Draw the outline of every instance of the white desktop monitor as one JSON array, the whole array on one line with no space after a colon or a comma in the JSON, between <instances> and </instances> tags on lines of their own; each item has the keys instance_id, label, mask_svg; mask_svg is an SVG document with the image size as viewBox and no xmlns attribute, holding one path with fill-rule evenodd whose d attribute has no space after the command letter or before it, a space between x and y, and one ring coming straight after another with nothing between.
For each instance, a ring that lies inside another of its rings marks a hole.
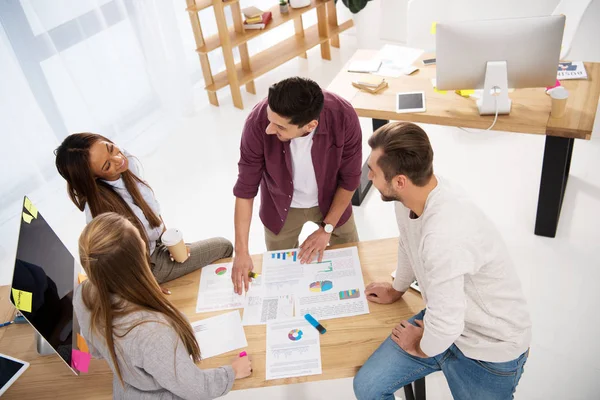
<instances>
[{"instance_id":1,"label":"white desktop monitor","mask_svg":"<svg viewBox=\"0 0 600 400\"><path fill-rule=\"evenodd\" d=\"M511 102L508 96L508 88L546 87L555 85L565 21L565 15L459 22L438 22L436 28L436 84L438 90L483 89L483 94L477 105L481 115L510 113Z\"/></svg>"}]
</instances>

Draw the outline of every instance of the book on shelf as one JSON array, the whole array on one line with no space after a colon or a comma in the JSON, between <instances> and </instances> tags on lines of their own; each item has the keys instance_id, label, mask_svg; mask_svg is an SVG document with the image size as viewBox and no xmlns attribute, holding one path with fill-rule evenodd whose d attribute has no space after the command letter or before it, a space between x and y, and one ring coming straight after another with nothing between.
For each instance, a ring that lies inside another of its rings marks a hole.
<instances>
[{"instance_id":1,"label":"book on shelf","mask_svg":"<svg viewBox=\"0 0 600 400\"><path fill-rule=\"evenodd\" d=\"M264 29L269 22L271 21L272 17L272 13L270 12L266 12L261 15L263 16L262 17L261 22L257 23L248 23L247 19L244 23L244 28L252 30L253 29L257 30L258 29Z\"/></svg>"},{"instance_id":2,"label":"book on shelf","mask_svg":"<svg viewBox=\"0 0 600 400\"><path fill-rule=\"evenodd\" d=\"M245 18L249 19L262 16L264 12L256 7L252 6L242 9L242 14L243 14Z\"/></svg>"}]
</instances>

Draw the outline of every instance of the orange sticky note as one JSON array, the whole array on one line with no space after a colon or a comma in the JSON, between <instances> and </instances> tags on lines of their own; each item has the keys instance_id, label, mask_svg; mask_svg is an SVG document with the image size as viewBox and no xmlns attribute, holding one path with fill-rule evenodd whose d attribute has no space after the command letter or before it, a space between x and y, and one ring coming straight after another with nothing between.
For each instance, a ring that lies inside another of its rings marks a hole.
<instances>
[{"instance_id":1,"label":"orange sticky note","mask_svg":"<svg viewBox=\"0 0 600 400\"><path fill-rule=\"evenodd\" d=\"M436 34L436 30L437 22L433 22L430 29L430 34L434 35Z\"/></svg>"},{"instance_id":2,"label":"orange sticky note","mask_svg":"<svg viewBox=\"0 0 600 400\"><path fill-rule=\"evenodd\" d=\"M32 309L32 293L12 288L12 293L15 305L17 309L27 312L31 313Z\"/></svg>"},{"instance_id":3,"label":"orange sticky note","mask_svg":"<svg viewBox=\"0 0 600 400\"><path fill-rule=\"evenodd\" d=\"M78 283L80 284L86 280L88 279L87 275L80 273L78 275Z\"/></svg>"},{"instance_id":4,"label":"orange sticky note","mask_svg":"<svg viewBox=\"0 0 600 400\"><path fill-rule=\"evenodd\" d=\"M77 346L81 352L89 353L89 349L87 344L84 338L78 332L77 335Z\"/></svg>"},{"instance_id":5,"label":"orange sticky note","mask_svg":"<svg viewBox=\"0 0 600 400\"><path fill-rule=\"evenodd\" d=\"M30 224L33 218L32 216L24 212L22 214L23 219L26 223Z\"/></svg>"}]
</instances>

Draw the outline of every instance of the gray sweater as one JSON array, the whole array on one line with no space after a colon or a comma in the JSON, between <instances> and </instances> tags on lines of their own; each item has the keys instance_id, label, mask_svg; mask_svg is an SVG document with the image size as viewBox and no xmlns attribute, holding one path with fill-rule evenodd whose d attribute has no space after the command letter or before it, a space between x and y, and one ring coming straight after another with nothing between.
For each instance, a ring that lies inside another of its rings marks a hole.
<instances>
[{"instance_id":1,"label":"gray sweater","mask_svg":"<svg viewBox=\"0 0 600 400\"><path fill-rule=\"evenodd\" d=\"M229 366L212 369L201 369L194 364L183 343L164 316L155 312L137 311L115 321L115 325L125 328L140 320L151 321L139 325L122 338L115 336L115 349L124 384L121 384L115 373L113 383L113 399L196 399L213 399L224 395L231 390L235 376L233 369ZM81 329L93 357L106 359L113 372L115 371L104 338L90 331L90 310L83 304L82 293L82 284L74 292L73 304Z\"/></svg>"}]
</instances>

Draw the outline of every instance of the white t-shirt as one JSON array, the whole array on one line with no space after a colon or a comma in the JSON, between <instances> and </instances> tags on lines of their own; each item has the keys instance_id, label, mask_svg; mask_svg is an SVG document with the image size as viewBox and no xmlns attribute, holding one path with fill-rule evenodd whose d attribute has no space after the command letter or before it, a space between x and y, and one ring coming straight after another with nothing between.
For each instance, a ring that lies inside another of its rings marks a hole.
<instances>
[{"instance_id":1,"label":"white t-shirt","mask_svg":"<svg viewBox=\"0 0 600 400\"><path fill-rule=\"evenodd\" d=\"M519 279L502 238L487 216L459 190L453 188L444 180L438 179L438 184L429 195L422 215L417 218L400 202L396 202L396 214L400 235L396 277L393 285L396 290L406 291L413 280L417 278L426 306L424 321L424 334L420 344L423 352L429 356L438 355L454 344L469 358L491 362L504 362L514 360L528 349L531 339L531 321Z\"/></svg>"},{"instance_id":2,"label":"white t-shirt","mask_svg":"<svg viewBox=\"0 0 600 400\"><path fill-rule=\"evenodd\" d=\"M149 222L146 218L141 208L135 204L131 195L125 186L124 179L120 178L115 181L104 181L113 187L116 193L118 193L128 205L144 227L149 241L149 251L151 255L154 251L156 246L156 242L160 237L164 229L164 224L155 228L151 227ZM156 199L152 190L144 184L138 183L138 188L143 198L156 215L160 217L160 205ZM127 156L129 163L129 170L135 175L141 179L137 161L131 155L124 151L123 153ZM93 219L87 202L85 207L86 223L88 223Z\"/></svg>"},{"instance_id":3,"label":"white t-shirt","mask_svg":"<svg viewBox=\"0 0 600 400\"><path fill-rule=\"evenodd\" d=\"M293 208L310 208L318 206L318 190L311 152L315 130L306 136L293 139L290 143L291 155L293 171L293 181L294 189L291 206Z\"/></svg>"}]
</instances>

